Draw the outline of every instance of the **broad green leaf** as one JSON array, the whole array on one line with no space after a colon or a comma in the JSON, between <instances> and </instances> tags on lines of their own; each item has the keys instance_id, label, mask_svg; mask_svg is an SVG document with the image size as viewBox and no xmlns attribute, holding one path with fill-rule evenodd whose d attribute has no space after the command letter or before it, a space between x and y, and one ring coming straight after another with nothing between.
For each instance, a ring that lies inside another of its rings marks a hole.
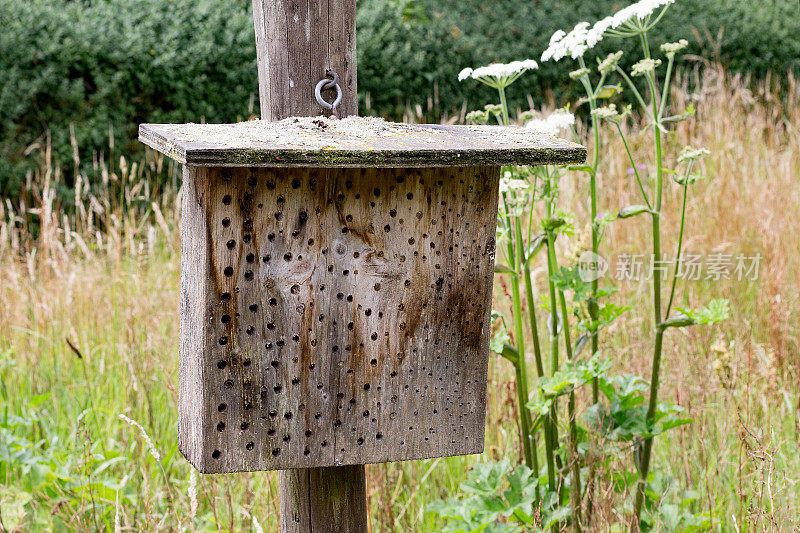
<instances>
[{"instance_id":1,"label":"broad green leaf","mask_svg":"<svg viewBox=\"0 0 800 533\"><path fill-rule=\"evenodd\" d=\"M492 493L494 494L481 494L472 500L472 507L476 512L486 516L498 515L509 508L506 503L499 495Z\"/></svg>"},{"instance_id":2,"label":"broad green leaf","mask_svg":"<svg viewBox=\"0 0 800 533\"><path fill-rule=\"evenodd\" d=\"M468 492L479 494L493 494L498 490L502 482L502 477L510 471L510 466L508 460L504 460L496 463L476 463L469 473L467 479L461 483L461 490Z\"/></svg>"},{"instance_id":3,"label":"broad green leaf","mask_svg":"<svg viewBox=\"0 0 800 533\"><path fill-rule=\"evenodd\" d=\"M0 486L0 513L2 516L4 531L16 531L20 529L24 522L27 515L26 506L33 498L32 495L13 486Z\"/></svg>"},{"instance_id":4,"label":"broad green leaf","mask_svg":"<svg viewBox=\"0 0 800 533\"><path fill-rule=\"evenodd\" d=\"M561 506L550 512L544 512L544 517L541 526L543 530L548 530L552 526L567 519L571 514L571 509L567 506Z\"/></svg>"},{"instance_id":5,"label":"broad green leaf","mask_svg":"<svg viewBox=\"0 0 800 533\"><path fill-rule=\"evenodd\" d=\"M504 347L506 343L510 342L510 337L505 327L503 327L497 331L490 341L490 349L496 353L503 354Z\"/></svg>"},{"instance_id":6,"label":"broad green leaf","mask_svg":"<svg viewBox=\"0 0 800 533\"><path fill-rule=\"evenodd\" d=\"M730 317L729 301L725 299L715 299L699 310L683 308L676 308L676 310L692 319L695 324L708 325L712 325L727 319Z\"/></svg>"},{"instance_id":7,"label":"broad green leaf","mask_svg":"<svg viewBox=\"0 0 800 533\"><path fill-rule=\"evenodd\" d=\"M521 465L505 477L510 487L502 493L511 507L516 507L522 505L531 505L534 499L534 490L538 482L532 475L532 471L525 465Z\"/></svg>"}]
</instances>

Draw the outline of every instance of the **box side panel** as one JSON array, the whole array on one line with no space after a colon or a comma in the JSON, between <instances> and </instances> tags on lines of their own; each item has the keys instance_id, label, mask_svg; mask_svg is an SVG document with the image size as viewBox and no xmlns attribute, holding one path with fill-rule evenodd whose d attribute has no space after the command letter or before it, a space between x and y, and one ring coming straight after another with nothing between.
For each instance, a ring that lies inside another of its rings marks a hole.
<instances>
[{"instance_id":1,"label":"box side panel","mask_svg":"<svg viewBox=\"0 0 800 533\"><path fill-rule=\"evenodd\" d=\"M178 416L179 434L179 450L192 464L202 471L207 471L203 454L205 447L203 421L206 417L204 393L206 389L206 356L207 320L204 311L208 296L208 235L206 223L206 213L203 207L204 195L203 189L207 180L208 169L183 167L183 187L181 231L181 282L180 287L179 394Z\"/></svg>"}]
</instances>

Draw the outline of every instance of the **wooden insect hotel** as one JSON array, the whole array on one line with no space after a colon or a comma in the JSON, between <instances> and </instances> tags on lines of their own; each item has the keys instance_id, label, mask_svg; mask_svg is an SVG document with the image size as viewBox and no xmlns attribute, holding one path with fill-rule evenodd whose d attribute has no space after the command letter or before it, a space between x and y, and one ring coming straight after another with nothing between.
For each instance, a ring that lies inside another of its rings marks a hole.
<instances>
[{"instance_id":1,"label":"wooden insect hotel","mask_svg":"<svg viewBox=\"0 0 800 533\"><path fill-rule=\"evenodd\" d=\"M516 127L411 125L355 116L355 51L352 20L355 2L331 1L330 14L344 12L345 23L321 26L324 36L310 43L303 28L310 23L312 41L318 28L312 19L297 23L272 0L254 0L263 119L235 124L141 125L139 140L183 164L180 320L179 450L203 473L309 469L479 453L483 451L489 334L500 166L577 163L586 157L583 147ZM294 501L290 517L281 517L284 531L324 531L326 527L301 524L314 503ZM339 89L341 119L319 115L326 110L313 100L315 90ZM326 79L326 67L340 72L343 89ZM282 486L282 499L308 499L302 487L290 494Z\"/></svg>"}]
</instances>

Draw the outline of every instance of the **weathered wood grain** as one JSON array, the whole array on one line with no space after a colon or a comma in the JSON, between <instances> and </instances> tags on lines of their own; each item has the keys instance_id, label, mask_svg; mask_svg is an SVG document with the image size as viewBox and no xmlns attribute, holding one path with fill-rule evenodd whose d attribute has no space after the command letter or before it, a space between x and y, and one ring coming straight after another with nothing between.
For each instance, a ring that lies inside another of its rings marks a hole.
<instances>
[{"instance_id":1,"label":"weathered wood grain","mask_svg":"<svg viewBox=\"0 0 800 533\"><path fill-rule=\"evenodd\" d=\"M179 422L181 452L202 472L229 472L346 465L479 453L483 448L488 337L494 255L499 168L471 167L431 169L294 169L186 167L184 179Z\"/></svg>"},{"instance_id":2,"label":"weathered wood grain","mask_svg":"<svg viewBox=\"0 0 800 533\"><path fill-rule=\"evenodd\" d=\"M310 531L317 533L366 533L368 520L366 500L366 480L364 465L350 465L348 466L288 470L280 472L281 499L281 533L306 533Z\"/></svg>"},{"instance_id":3,"label":"weathered wood grain","mask_svg":"<svg viewBox=\"0 0 800 533\"><path fill-rule=\"evenodd\" d=\"M344 95L338 109L342 117L357 114L357 104L355 28L355 0L253 0L253 8L258 68L261 118L270 122L292 116L312 116L326 111L314 99L314 89L317 82L326 76L328 69L337 72Z\"/></svg>"},{"instance_id":4,"label":"weathered wood grain","mask_svg":"<svg viewBox=\"0 0 800 533\"><path fill-rule=\"evenodd\" d=\"M317 167L343 168L366 167L425 167L571 164L585 162L586 149L577 144L519 127L420 125L388 123L379 119L351 118L339 121L321 118L317 119L291 119L277 123L258 121L224 125L218 124L144 124L140 126L139 139L149 146L184 164L195 166L220 166Z\"/></svg>"}]
</instances>

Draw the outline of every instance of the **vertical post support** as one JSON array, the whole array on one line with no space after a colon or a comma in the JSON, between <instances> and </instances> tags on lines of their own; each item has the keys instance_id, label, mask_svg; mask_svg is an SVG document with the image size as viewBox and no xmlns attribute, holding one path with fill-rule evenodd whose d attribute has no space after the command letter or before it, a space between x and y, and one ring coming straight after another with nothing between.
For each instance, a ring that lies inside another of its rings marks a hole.
<instances>
[{"instance_id":1,"label":"vertical post support","mask_svg":"<svg viewBox=\"0 0 800 533\"><path fill-rule=\"evenodd\" d=\"M314 100L314 87L330 69L338 73L343 95L338 111L342 117L357 114L356 45L355 23L356 0L253 0L253 9L257 54L261 119L275 121L291 116L318 116L325 110Z\"/></svg>"},{"instance_id":2,"label":"vertical post support","mask_svg":"<svg viewBox=\"0 0 800 533\"><path fill-rule=\"evenodd\" d=\"M343 95L337 109L341 117L357 114L357 77L355 24L356 0L253 0L253 10L257 55L261 120L277 121L290 116L315 116L326 112L314 99L315 86L329 70L337 72ZM364 465L345 466L281 471L279 478L281 533L367 533L366 481Z\"/></svg>"},{"instance_id":3,"label":"vertical post support","mask_svg":"<svg viewBox=\"0 0 800 533\"><path fill-rule=\"evenodd\" d=\"M329 532L334 533L363 533L367 531L366 484L364 464L349 466L286 470L280 472L281 533Z\"/></svg>"}]
</instances>

